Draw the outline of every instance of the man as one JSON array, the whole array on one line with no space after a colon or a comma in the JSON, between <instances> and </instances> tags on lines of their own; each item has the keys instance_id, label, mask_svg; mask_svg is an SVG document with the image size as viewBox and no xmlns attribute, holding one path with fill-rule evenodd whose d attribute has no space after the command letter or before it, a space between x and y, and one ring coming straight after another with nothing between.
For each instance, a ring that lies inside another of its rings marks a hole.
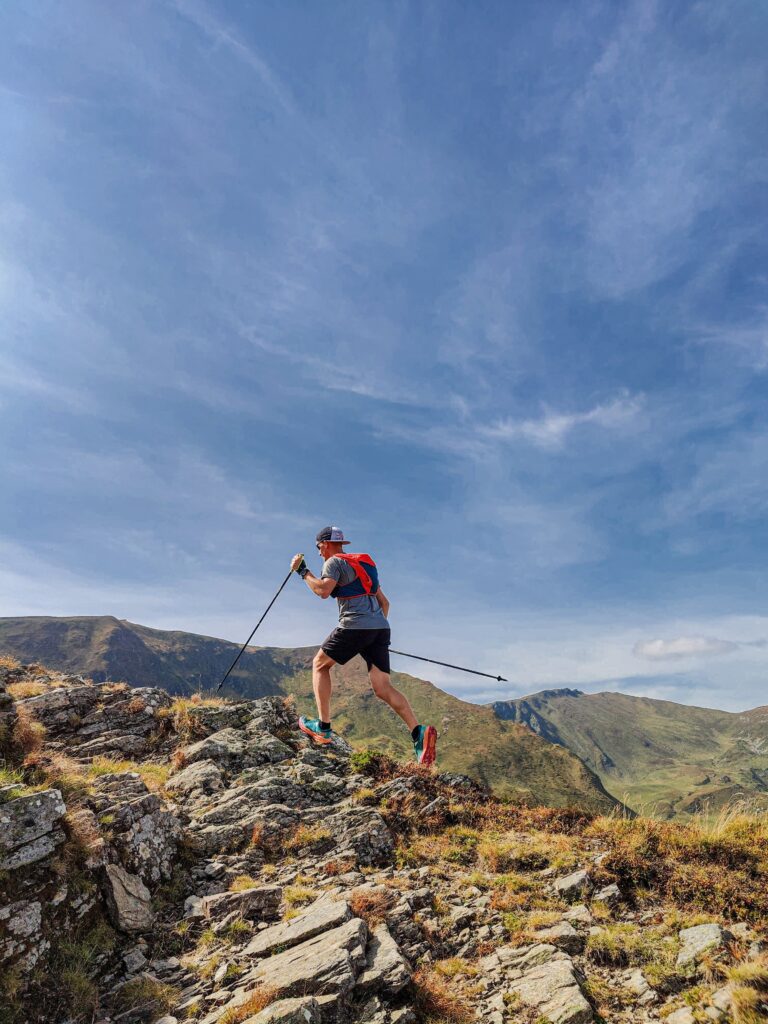
<instances>
[{"instance_id":1,"label":"man","mask_svg":"<svg viewBox=\"0 0 768 1024\"><path fill-rule=\"evenodd\" d=\"M368 554L344 554L344 546L348 543L339 527L324 527L317 535L316 547L324 560L320 579L308 569L302 555L295 555L290 567L300 575L313 593L324 599L335 595L339 608L339 626L326 638L313 661L313 686L319 719L299 718L299 727L317 743L326 744L332 742L330 703L332 690L331 669L335 664L344 665L359 653L366 662L373 692L397 713L411 732L416 760L428 766L435 762L437 733L434 727L419 724L406 697L391 684L389 655L390 631L387 616L390 604L379 585L377 567Z\"/></svg>"}]
</instances>

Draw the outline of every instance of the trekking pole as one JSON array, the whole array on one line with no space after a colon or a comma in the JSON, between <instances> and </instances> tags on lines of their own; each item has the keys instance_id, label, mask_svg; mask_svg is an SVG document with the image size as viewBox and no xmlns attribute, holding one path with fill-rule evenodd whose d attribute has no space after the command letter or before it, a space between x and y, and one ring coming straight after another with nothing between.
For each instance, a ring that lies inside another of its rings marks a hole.
<instances>
[{"instance_id":1,"label":"trekking pole","mask_svg":"<svg viewBox=\"0 0 768 1024\"><path fill-rule=\"evenodd\" d=\"M464 672L505 682L509 681L498 675L495 676L491 674L458 666L440 661L395 650L390 647L390 653L450 668Z\"/></svg>"},{"instance_id":2,"label":"trekking pole","mask_svg":"<svg viewBox=\"0 0 768 1024\"><path fill-rule=\"evenodd\" d=\"M254 628L248 639L242 647L227 671L224 677L218 686L216 692L219 692L242 655L272 606L295 570L291 569L275 595Z\"/></svg>"}]
</instances>

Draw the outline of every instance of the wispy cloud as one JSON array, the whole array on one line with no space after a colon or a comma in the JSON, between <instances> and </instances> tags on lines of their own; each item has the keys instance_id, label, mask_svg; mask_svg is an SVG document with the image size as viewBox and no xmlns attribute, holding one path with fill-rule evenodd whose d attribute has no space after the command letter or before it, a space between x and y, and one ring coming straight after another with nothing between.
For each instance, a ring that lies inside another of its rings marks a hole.
<instances>
[{"instance_id":1,"label":"wispy cloud","mask_svg":"<svg viewBox=\"0 0 768 1024\"><path fill-rule=\"evenodd\" d=\"M545 449L561 448L568 435L580 426L592 425L609 430L614 430L625 426L636 418L643 406L643 396L633 396L626 392L611 400L580 413L561 413L547 408L542 418L521 420L503 419L489 426L480 428L479 433L483 436L505 440L523 439Z\"/></svg>"}]
</instances>

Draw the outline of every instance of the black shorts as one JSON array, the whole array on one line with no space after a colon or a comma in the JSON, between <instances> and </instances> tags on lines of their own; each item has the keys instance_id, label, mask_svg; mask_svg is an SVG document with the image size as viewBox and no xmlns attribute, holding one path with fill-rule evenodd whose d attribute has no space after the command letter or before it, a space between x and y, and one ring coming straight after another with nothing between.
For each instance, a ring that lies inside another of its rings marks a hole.
<instances>
[{"instance_id":1,"label":"black shorts","mask_svg":"<svg viewBox=\"0 0 768 1024\"><path fill-rule=\"evenodd\" d=\"M336 627L321 645L321 649L338 664L343 665L359 654L365 659L369 672L372 665L386 673L390 672L389 646L390 642L390 628L370 629L353 629Z\"/></svg>"}]
</instances>

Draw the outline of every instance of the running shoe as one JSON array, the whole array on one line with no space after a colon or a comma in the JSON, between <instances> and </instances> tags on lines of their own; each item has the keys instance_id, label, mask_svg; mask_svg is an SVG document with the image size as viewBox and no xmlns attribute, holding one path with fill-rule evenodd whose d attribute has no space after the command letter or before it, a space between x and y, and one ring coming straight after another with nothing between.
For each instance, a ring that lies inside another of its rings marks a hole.
<instances>
[{"instance_id":1,"label":"running shoe","mask_svg":"<svg viewBox=\"0 0 768 1024\"><path fill-rule=\"evenodd\" d=\"M315 742L322 745L329 744L333 741L331 729L321 729L319 719L309 719L302 715L298 720L299 728Z\"/></svg>"},{"instance_id":2,"label":"running shoe","mask_svg":"<svg viewBox=\"0 0 768 1024\"><path fill-rule=\"evenodd\" d=\"M436 760L436 752L437 732L434 726L419 726L419 737L414 743L414 751L416 760L419 764L428 765L434 764Z\"/></svg>"}]
</instances>

